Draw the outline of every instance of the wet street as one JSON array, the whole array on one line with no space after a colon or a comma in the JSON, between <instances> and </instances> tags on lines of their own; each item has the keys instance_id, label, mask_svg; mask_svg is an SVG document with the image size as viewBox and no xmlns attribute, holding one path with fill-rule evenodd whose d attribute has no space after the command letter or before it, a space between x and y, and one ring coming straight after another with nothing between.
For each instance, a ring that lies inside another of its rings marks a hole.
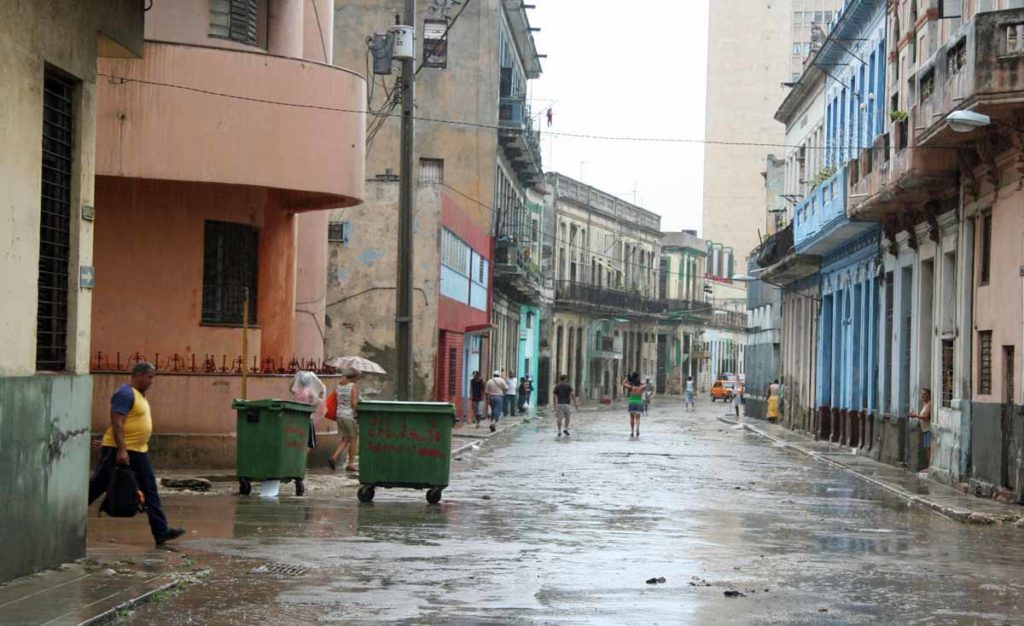
<instances>
[{"instance_id":1,"label":"wet street","mask_svg":"<svg viewBox=\"0 0 1024 626\"><path fill-rule=\"evenodd\" d=\"M963 525L905 503L836 468L783 449L758 436L717 420L724 407L705 403L696 413L684 413L676 406L658 406L643 421L641 438L630 439L628 417L619 409L575 413L572 437L556 438L552 418L522 426L459 458L441 504L428 506L421 491L379 490L373 504L359 504L355 497L283 497L277 502L237 496L167 495L169 516L195 530L176 549L211 572L208 578L172 596L148 604L126 619L133 624L356 624L382 621L417 624L1021 624L1024 620L1024 530ZM90 518L90 540L129 536L145 542L145 522Z\"/></svg>"}]
</instances>

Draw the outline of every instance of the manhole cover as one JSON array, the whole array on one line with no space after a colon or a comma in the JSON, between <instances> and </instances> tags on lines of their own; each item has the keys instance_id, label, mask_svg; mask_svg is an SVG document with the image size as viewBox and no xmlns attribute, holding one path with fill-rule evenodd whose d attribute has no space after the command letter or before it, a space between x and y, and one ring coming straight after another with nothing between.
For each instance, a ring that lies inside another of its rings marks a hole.
<instances>
[{"instance_id":1,"label":"manhole cover","mask_svg":"<svg viewBox=\"0 0 1024 626\"><path fill-rule=\"evenodd\" d=\"M250 571L255 574L269 574L287 576L300 576L306 573L307 569L301 566L285 564L275 563L276 564L262 565Z\"/></svg>"}]
</instances>

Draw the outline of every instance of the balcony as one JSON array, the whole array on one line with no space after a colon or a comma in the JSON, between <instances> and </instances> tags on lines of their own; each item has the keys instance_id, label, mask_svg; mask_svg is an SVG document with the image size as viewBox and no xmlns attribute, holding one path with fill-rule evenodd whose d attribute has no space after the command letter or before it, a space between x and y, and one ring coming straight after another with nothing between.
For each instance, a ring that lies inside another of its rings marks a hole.
<instances>
[{"instance_id":1,"label":"balcony","mask_svg":"<svg viewBox=\"0 0 1024 626\"><path fill-rule=\"evenodd\" d=\"M943 149L932 150L920 147L921 125L925 115L919 105L911 107L908 119L892 124L892 134L882 134L871 148L862 151L861 158L856 161L860 176L850 178L848 215L852 219L879 220L891 215L906 211L907 207L926 202L946 192L955 192L956 157L954 151Z\"/></svg>"},{"instance_id":2,"label":"balcony","mask_svg":"<svg viewBox=\"0 0 1024 626\"><path fill-rule=\"evenodd\" d=\"M287 210L298 211L346 207L359 203L364 195L365 163L365 116L359 112L365 107L365 78L336 66L267 54L191 45L146 41L142 60L100 59L98 70L107 77L97 81L96 175L138 179L234 185L272 190Z\"/></svg>"},{"instance_id":3,"label":"balcony","mask_svg":"<svg viewBox=\"0 0 1024 626\"><path fill-rule=\"evenodd\" d=\"M1014 109L1024 103L1024 9L982 12L962 28L957 36L938 49L936 53L918 72L921 114L917 124L919 144L935 145L966 139L949 130L945 122L946 115L955 110L970 109L991 115L996 118L1009 117Z\"/></svg>"},{"instance_id":4,"label":"balcony","mask_svg":"<svg viewBox=\"0 0 1024 626\"><path fill-rule=\"evenodd\" d=\"M830 251L843 243L871 230L875 224L848 219L846 211L847 191L847 169L841 166L837 172L814 188L804 200L796 206L793 226L794 240L794 247L797 253L805 255L821 255Z\"/></svg>"},{"instance_id":5,"label":"balcony","mask_svg":"<svg viewBox=\"0 0 1024 626\"><path fill-rule=\"evenodd\" d=\"M591 348L588 353L593 360L603 360L608 359L621 360L623 353L623 336L614 336L614 331L607 323L603 329L599 327L595 324L590 334Z\"/></svg>"},{"instance_id":6,"label":"balcony","mask_svg":"<svg viewBox=\"0 0 1024 626\"><path fill-rule=\"evenodd\" d=\"M759 246L752 251L750 257L758 267L768 267L778 262L793 251L794 243L794 233L793 224L791 223L784 228L767 237Z\"/></svg>"},{"instance_id":7,"label":"balcony","mask_svg":"<svg viewBox=\"0 0 1024 626\"><path fill-rule=\"evenodd\" d=\"M850 184L850 217L866 219L882 219L926 202L954 197L957 192L957 170L963 169L957 161L957 151L951 148L975 143L982 132L962 134L953 132L944 121L951 111L970 109L990 115L996 119L1011 119L1024 102L1024 8L979 13L919 68L915 76L920 101L910 108L908 120L892 123L892 146L873 145L871 156L878 166Z\"/></svg>"},{"instance_id":8,"label":"balcony","mask_svg":"<svg viewBox=\"0 0 1024 626\"><path fill-rule=\"evenodd\" d=\"M607 312L627 316L631 315L645 317L663 315L668 310L665 301L656 300L637 292L626 292L573 281L562 281L556 284L556 306L564 308L577 309L587 312Z\"/></svg>"},{"instance_id":9,"label":"balcony","mask_svg":"<svg viewBox=\"0 0 1024 626\"><path fill-rule=\"evenodd\" d=\"M540 145L540 132L533 129L533 122L529 108L522 97L502 97L499 101L499 142L519 181L524 187L534 187L542 182L543 173Z\"/></svg>"}]
</instances>

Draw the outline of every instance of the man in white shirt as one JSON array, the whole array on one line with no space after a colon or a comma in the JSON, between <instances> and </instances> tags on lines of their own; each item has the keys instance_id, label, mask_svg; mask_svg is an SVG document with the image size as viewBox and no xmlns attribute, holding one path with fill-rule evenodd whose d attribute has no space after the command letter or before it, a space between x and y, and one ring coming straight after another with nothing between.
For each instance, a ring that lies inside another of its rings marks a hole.
<instances>
[{"instance_id":1,"label":"man in white shirt","mask_svg":"<svg viewBox=\"0 0 1024 626\"><path fill-rule=\"evenodd\" d=\"M505 379L506 385L504 414L511 416L516 416L517 392L517 377L512 371L508 371Z\"/></svg>"},{"instance_id":2,"label":"man in white shirt","mask_svg":"<svg viewBox=\"0 0 1024 626\"><path fill-rule=\"evenodd\" d=\"M485 386L485 393L487 397L490 415L490 429L493 433L496 429L496 424L503 414L503 410L505 402L505 394L509 388L507 383L502 376L501 372L496 370L493 374L492 378L488 380Z\"/></svg>"}]
</instances>

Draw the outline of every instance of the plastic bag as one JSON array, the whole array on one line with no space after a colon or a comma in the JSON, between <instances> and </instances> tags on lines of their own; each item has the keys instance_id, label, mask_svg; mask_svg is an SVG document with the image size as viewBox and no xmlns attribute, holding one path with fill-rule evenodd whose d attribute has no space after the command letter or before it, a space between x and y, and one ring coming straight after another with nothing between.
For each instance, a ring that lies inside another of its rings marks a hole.
<instances>
[{"instance_id":1,"label":"plastic bag","mask_svg":"<svg viewBox=\"0 0 1024 626\"><path fill-rule=\"evenodd\" d=\"M326 387L314 373L309 371L299 371L295 375L290 386L290 391L294 401L315 405L317 409L311 416L318 419L324 417L326 409L325 404L327 393Z\"/></svg>"}]
</instances>

